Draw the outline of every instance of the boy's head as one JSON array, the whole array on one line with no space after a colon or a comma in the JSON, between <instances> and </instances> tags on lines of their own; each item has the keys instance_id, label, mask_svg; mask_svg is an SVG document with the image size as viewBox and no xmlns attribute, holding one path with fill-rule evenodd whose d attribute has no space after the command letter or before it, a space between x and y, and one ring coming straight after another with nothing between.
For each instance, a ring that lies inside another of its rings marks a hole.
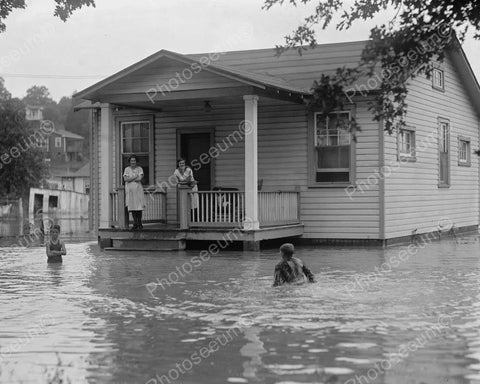
<instances>
[{"instance_id":1,"label":"boy's head","mask_svg":"<svg viewBox=\"0 0 480 384\"><path fill-rule=\"evenodd\" d=\"M294 248L293 244L289 243L284 243L280 248L281 257L285 260L290 260L292 257L294 253Z\"/></svg>"},{"instance_id":2,"label":"boy's head","mask_svg":"<svg viewBox=\"0 0 480 384\"><path fill-rule=\"evenodd\" d=\"M57 236L60 232L60 226L57 224L56 224L52 226L51 233L54 234L54 232Z\"/></svg>"}]
</instances>

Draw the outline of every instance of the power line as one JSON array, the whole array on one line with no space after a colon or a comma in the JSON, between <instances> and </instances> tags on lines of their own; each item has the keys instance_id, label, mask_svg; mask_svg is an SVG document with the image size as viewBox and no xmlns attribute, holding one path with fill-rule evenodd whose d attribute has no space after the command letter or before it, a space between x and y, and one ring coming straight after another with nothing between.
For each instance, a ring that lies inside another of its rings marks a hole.
<instances>
[{"instance_id":1,"label":"power line","mask_svg":"<svg viewBox=\"0 0 480 384\"><path fill-rule=\"evenodd\" d=\"M4 73L0 73L0 77L4 77L27 78L31 78L54 79L93 79L104 78L107 76L101 75L78 75L74 76L70 75L59 75L37 74L18 74Z\"/></svg>"}]
</instances>

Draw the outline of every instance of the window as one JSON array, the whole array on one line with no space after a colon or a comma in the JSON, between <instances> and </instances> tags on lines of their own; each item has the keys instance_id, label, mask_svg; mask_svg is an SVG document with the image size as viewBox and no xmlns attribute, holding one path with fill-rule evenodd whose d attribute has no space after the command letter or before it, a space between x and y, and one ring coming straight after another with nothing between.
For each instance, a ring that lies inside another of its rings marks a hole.
<instances>
[{"instance_id":1,"label":"window","mask_svg":"<svg viewBox=\"0 0 480 384\"><path fill-rule=\"evenodd\" d=\"M58 196L49 196L48 203L49 208L58 208Z\"/></svg>"},{"instance_id":2,"label":"window","mask_svg":"<svg viewBox=\"0 0 480 384\"><path fill-rule=\"evenodd\" d=\"M444 119L439 119L439 187L448 187L450 184L450 169L449 163L450 141L450 124L448 120Z\"/></svg>"},{"instance_id":3,"label":"window","mask_svg":"<svg viewBox=\"0 0 480 384\"><path fill-rule=\"evenodd\" d=\"M415 128L411 127L406 127L408 128L403 128L399 129L398 134L398 160L402 159L406 159L412 161L416 161L415 140Z\"/></svg>"},{"instance_id":4,"label":"window","mask_svg":"<svg viewBox=\"0 0 480 384\"><path fill-rule=\"evenodd\" d=\"M458 141L458 165L461 166L471 166L471 162L470 155L471 151L470 146L470 138L462 137L464 136L459 136Z\"/></svg>"},{"instance_id":5,"label":"window","mask_svg":"<svg viewBox=\"0 0 480 384\"><path fill-rule=\"evenodd\" d=\"M49 143L48 138L42 138L37 140L37 147L44 149L47 151L49 150Z\"/></svg>"},{"instance_id":6,"label":"window","mask_svg":"<svg viewBox=\"0 0 480 384\"><path fill-rule=\"evenodd\" d=\"M432 85L434 89L442 90L443 92L444 88L444 71L438 68L434 68L432 72Z\"/></svg>"},{"instance_id":7,"label":"window","mask_svg":"<svg viewBox=\"0 0 480 384\"><path fill-rule=\"evenodd\" d=\"M310 160L314 163L311 184L320 186L329 184L334 185L351 183L352 177L352 144L350 128L350 112L346 111L330 113L326 118L320 113L314 113L314 146L313 155Z\"/></svg>"},{"instance_id":8,"label":"window","mask_svg":"<svg viewBox=\"0 0 480 384\"><path fill-rule=\"evenodd\" d=\"M153 119L145 120L136 118L138 119L126 121L120 121L121 160L122 166L120 170L122 176L123 175L123 171L129 164L128 159L130 155L135 154L138 159L138 163L142 168L144 173L144 177L142 180L142 184L149 185L153 182L153 157L151 149L152 145L152 134Z\"/></svg>"},{"instance_id":9,"label":"window","mask_svg":"<svg viewBox=\"0 0 480 384\"><path fill-rule=\"evenodd\" d=\"M57 148L61 148L62 146L62 138L60 137L55 137L55 147Z\"/></svg>"}]
</instances>

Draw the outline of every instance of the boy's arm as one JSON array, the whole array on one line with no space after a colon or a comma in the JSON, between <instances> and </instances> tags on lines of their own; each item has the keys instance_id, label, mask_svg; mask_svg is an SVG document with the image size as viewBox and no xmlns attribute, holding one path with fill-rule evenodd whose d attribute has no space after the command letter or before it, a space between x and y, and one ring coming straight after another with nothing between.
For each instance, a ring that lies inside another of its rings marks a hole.
<instances>
[{"instance_id":1,"label":"boy's arm","mask_svg":"<svg viewBox=\"0 0 480 384\"><path fill-rule=\"evenodd\" d=\"M274 287L279 286L285 283L285 280L282 273L281 268L277 267L275 267L273 288Z\"/></svg>"},{"instance_id":2,"label":"boy's arm","mask_svg":"<svg viewBox=\"0 0 480 384\"><path fill-rule=\"evenodd\" d=\"M305 275L311 283L315 282L315 279L313 274L304 264L302 268Z\"/></svg>"}]
</instances>

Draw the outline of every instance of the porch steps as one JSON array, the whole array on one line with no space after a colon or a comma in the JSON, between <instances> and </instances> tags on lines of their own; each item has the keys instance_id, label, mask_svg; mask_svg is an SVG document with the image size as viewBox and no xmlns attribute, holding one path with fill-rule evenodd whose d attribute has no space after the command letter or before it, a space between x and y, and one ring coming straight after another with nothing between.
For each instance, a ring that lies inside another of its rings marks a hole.
<instances>
[{"instance_id":1,"label":"porch steps","mask_svg":"<svg viewBox=\"0 0 480 384\"><path fill-rule=\"evenodd\" d=\"M173 251L182 250L186 248L186 243L184 239L144 239L112 238L112 247L106 247L105 250L126 251Z\"/></svg>"}]
</instances>

